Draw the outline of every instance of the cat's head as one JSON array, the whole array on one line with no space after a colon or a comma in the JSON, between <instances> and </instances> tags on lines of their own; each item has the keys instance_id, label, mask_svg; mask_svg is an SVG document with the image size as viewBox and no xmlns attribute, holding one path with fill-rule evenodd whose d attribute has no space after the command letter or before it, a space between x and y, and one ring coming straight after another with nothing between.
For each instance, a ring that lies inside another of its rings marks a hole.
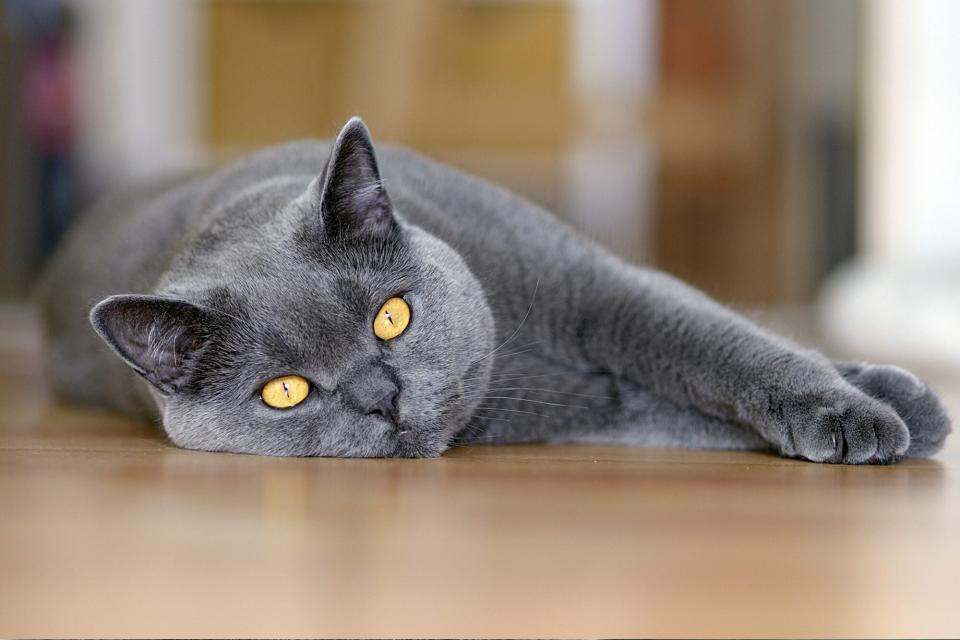
<instances>
[{"instance_id":1,"label":"cat's head","mask_svg":"<svg viewBox=\"0 0 960 640\"><path fill-rule=\"evenodd\" d=\"M481 287L453 248L399 217L381 181L370 136L360 119L352 119L340 132L323 173L303 192L302 183L282 181L254 193L239 194L217 224L205 230L175 265L177 285L163 289L164 296L119 295L104 300L91 310L92 325L111 348L150 384L162 411L165 429L173 442L187 448L278 455L364 456L438 456L474 411L477 395L467 390L484 388L489 375L494 332L492 316Z\"/></svg>"}]
</instances>

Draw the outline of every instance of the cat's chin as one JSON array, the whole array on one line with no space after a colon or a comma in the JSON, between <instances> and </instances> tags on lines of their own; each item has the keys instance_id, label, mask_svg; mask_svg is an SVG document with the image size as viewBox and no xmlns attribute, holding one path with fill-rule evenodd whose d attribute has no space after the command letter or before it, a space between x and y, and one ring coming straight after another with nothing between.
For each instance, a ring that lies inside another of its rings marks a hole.
<instances>
[{"instance_id":1,"label":"cat's chin","mask_svg":"<svg viewBox=\"0 0 960 640\"><path fill-rule=\"evenodd\" d=\"M444 413L436 419L413 424L404 422L391 437L388 446L392 449L383 457L404 458L435 458L440 456L448 450L456 433L460 431L467 420L460 406L450 405Z\"/></svg>"},{"instance_id":2,"label":"cat's chin","mask_svg":"<svg viewBox=\"0 0 960 640\"><path fill-rule=\"evenodd\" d=\"M411 428L399 432L394 439L392 451L384 457L403 458L432 458L439 457L448 447L449 438L433 430L420 430Z\"/></svg>"}]
</instances>

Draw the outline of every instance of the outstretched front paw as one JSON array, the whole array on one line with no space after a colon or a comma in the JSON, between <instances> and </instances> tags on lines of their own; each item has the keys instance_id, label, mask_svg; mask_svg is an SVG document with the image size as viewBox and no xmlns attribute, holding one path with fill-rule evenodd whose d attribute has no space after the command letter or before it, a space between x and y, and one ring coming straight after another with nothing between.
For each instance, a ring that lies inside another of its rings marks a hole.
<instances>
[{"instance_id":1,"label":"outstretched front paw","mask_svg":"<svg viewBox=\"0 0 960 640\"><path fill-rule=\"evenodd\" d=\"M940 400L930 387L910 372L895 366L854 363L837 363L836 367L846 380L868 395L891 407L906 425L910 435L910 444L904 455L908 457L928 457L939 451L951 429L950 420Z\"/></svg>"},{"instance_id":2,"label":"outstretched front paw","mask_svg":"<svg viewBox=\"0 0 960 640\"><path fill-rule=\"evenodd\" d=\"M838 386L790 400L782 405L782 424L786 432L782 434L781 451L784 455L803 458L811 461L854 464L895 462L906 453L910 444L910 434L905 423L895 411L885 404L842 382Z\"/></svg>"}]
</instances>

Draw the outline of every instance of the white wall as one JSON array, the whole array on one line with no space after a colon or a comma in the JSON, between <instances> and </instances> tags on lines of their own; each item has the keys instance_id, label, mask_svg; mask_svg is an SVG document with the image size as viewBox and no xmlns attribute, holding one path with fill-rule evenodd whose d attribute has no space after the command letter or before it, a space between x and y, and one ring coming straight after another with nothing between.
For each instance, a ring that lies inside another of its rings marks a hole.
<instances>
[{"instance_id":1,"label":"white wall","mask_svg":"<svg viewBox=\"0 0 960 640\"><path fill-rule=\"evenodd\" d=\"M580 0L572 3L571 80L580 119L576 135L568 154L566 191L564 198L567 216L573 224L622 256L635 260L643 259L647 249L655 160L651 145L639 127L637 115L651 98L656 85L659 20L658 0Z\"/></svg>"},{"instance_id":2,"label":"white wall","mask_svg":"<svg viewBox=\"0 0 960 640\"><path fill-rule=\"evenodd\" d=\"M72 4L77 16L76 24L78 115L81 121L80 152L91 172L87 178L102 186L138 179L191 165L202 159L200 136L203 85L202 64L203 4L192 0L73 0Z\"/></svg>"},{"instance_id":3,"label":"white wall","mask_svg":"<svg viewBox=\"0 0 960 640\"><path fill-rule=\"evenodd\" d=\"M881 260L931 263L960 262L960 144L960 3L953 0L883 0L871 3L868 26L871 34L866 50L865 123L865 167L863 191L865 206L871 222L864 229L863 242L870 258Z\"/></svg>"},{"instance_id":4,"label":"white wall","mask_svg":"<svg viewBox=\"0 0 960 640\"><path fill-rule=\"evenodd\" d=\"M861 262L838 274L826 291L823 308L824 328L837 344L866 357L907 362L918 361L960 368L960 3L955 0L873 0L864 4L865 18L862 160Z\"/></svg>"}]
</instances>

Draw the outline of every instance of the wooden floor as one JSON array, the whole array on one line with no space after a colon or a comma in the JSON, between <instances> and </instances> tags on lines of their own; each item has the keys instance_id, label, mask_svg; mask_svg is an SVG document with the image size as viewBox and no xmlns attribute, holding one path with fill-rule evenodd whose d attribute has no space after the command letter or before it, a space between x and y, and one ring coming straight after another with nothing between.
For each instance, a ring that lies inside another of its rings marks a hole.
<instances>
[{"instance_id":1,"label":"wooden floor","mask_svg":"<svg viewBox=\"0 0 960 640\"><path fill-rule=\"evenodd\" d=\"M762 454L530 446L463 448L436 460L408 461L267 458L181 451L167 445L155 428L96 412L52 405L42 387L31 320L19 310L7 308L0 315L0 636L230 636L960 636L960 447L956 438L939 458L885 467L840 467L793 462Z\"/></svg>"}]
</instances>

